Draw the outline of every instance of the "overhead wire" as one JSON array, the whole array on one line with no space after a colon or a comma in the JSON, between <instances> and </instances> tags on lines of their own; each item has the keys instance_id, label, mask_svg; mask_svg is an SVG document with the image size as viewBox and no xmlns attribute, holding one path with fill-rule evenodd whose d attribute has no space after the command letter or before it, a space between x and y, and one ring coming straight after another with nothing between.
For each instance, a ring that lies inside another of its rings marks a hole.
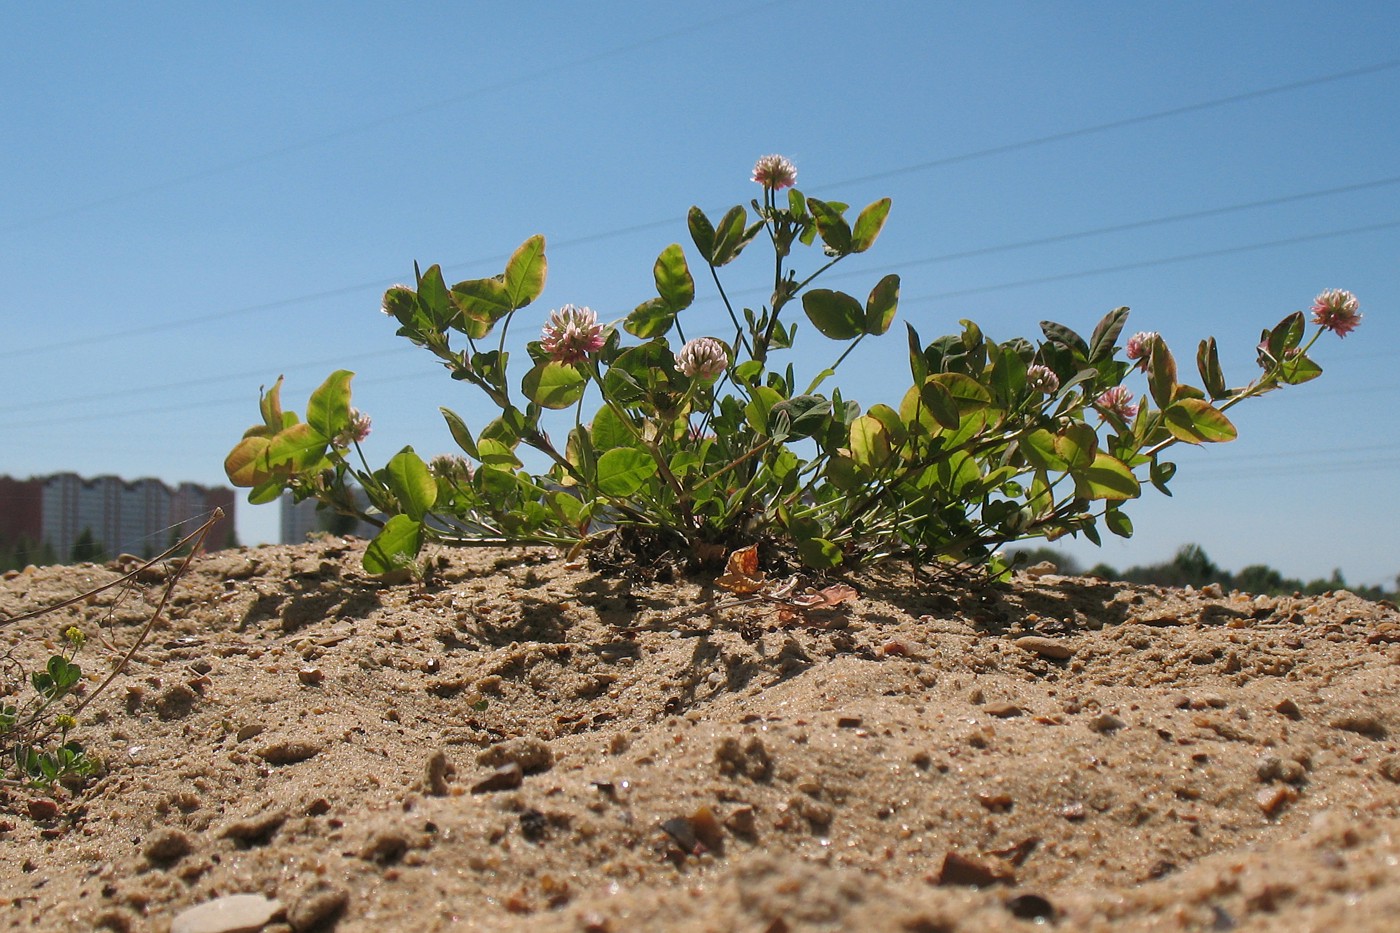
<instances>
[{"instance_id":1,"label":"overhead wire","mask_svg":"<svg viewBox=\"0 0 1400 933\"><path fill-rule=\"evenodd\" d=\"M819 186L816 190L912 173L1147 122L1375 73L1400 67L1399 59L1213 99L936 159ZM0 350L0 359L156 333L169 329L193 326L243 314L256 313L305 302L319 300L392 284L394 276L387 276L370 281L186 318L37 345ZM1309 192L1110 227L1096 232L1103 233L1282 203L1397 183L1397 178L1387 178L1316 192ZM554 244L554 249L594 242L669 225L676 221L667 219L591 234ZM914 263L936 262L1022 247L1022 243L1000 245L961 254L925 258ZM594 56L602 58L709 25L719 20L711 21ZM1044 239L1044 244L1095 235L1095 231L1081 231ZM505 258L494 256L457 264L472 266ZM452 98L423 107L443 106L458 99ZM305 147L300 144L273 152L277 154ZM1043 245L1035 240L1024 245ZM325 138L338 138L338 133Z\"/></svg>"}]
</instances>

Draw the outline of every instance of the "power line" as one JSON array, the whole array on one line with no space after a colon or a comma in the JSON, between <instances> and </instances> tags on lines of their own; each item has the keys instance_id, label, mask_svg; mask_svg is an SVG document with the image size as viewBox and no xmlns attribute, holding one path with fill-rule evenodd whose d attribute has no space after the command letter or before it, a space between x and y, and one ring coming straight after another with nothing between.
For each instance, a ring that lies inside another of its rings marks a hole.
<instances>
[{"instance_id":1,"label":"power line","mask_svg":"<svg viewBox=\"0 0 1400 933\"><path fill-rule=\"evenodd\" d=\"M1230 255L1389 229L1400 227L1400 220L1249 244L1096 268L951 291L936 293L901 299L901 303L942 300L1022 287L1052 283L1099 275Z\"/></svg>"},{"instance_id":2,"label":"power line","mask_svg":"<svg viewBox=\"0 0 1400 933\"><path fill-rule=\"evenodd\" d=\"M737 14L730 13L586 56L566 59L563 63L531 72L519 77L482 85L465 92L279 147L226 162L180 176L42 215L0 225L0 232L8 232L150 194L318 146L384 126L400 124L404 120L457 104L482 95L523 85L550 75L567 72L582 66L596 63L694 32L734 19ZM752 13L783 4L792 0L771 0L744 12Z\"/></svg>"},{"instance_id":3,"label":"power line","mask_svg":"<svg viewBox=\"0 0 1400 933\"><path fill-rule=\"evenodd\" d=\"M1285 93L1333 81L1375 73L1400 66L1400 59L1346 71L1182 106L1152 113L946 157L889 170L879 173L842 180L813 189L819 190L921 171L953 163L973 160L1062 140L1281 93ZM270 310L304 302L339 296L378 286L385 287L397 279L387 276L376 280L269 302L220 311L176 321L27 347L0 351L0 359L103 342L196 325L233 316ZM74 208L70 212L144 193L204 176L344 135L355 130L344 130L315 140L255 156L170 182ZM554 244L554 249L604 240L673 224L675 220L665 219L585 236ZM720 18L627 46L605 52L584 61L592 61L714 24ZM1319 191L1196 213L1201 216L1325 195ZM932 262L1040 244L1036 240L943 257L934 257L916 262ZM447 105L485 90L500 89L496 84L467 94L423 106L420 110ZM1334 189L1336 193L1396 183L1393 178ZM1192 218L1192 213L1130 224L1121 229ZM1053 242L1094 235L1092 230L1050 237L1043 242ZM509 258L507 254L455 264L461 266L470 266ZM406 114L398 114L360 127L369 128L419 111L411 111ZM562 69L548 69L519 81ZM22 225L0 227L0 231L17 228ZM1114 232L1116 228L1106 228L1097 232ZM772 0L771 6L786 0Z\"/></svg>"},{"instance_id":4,"label":"power line","mask_svg":"<svg viewBox=\"0 0 1400 933\"><path fill-rule=\"evenodd\" d=\"M1376 73L1400 67L1400 58L1363 67L1185 105L1135 116L950 156L845 180L842 184L857 184L993 156L1118 129L1294 91L1327 83Z\"/></svg>"},{"instance_id":5,"label":"power line","mask_svg":"<svg viewBox=\"0 0 1400 933\"><path fill-rule=\"evenodd\" d=\"M1092 269L901 299L903 304L946 299L1135 269L1152 267L1306 242L1400 227L1400 220L1380 224L1243 245ZM265 374L266 369L248 373L204 378L176 383L146 387L132 391L149 392L200 385ZM48 424L92 420L106 416L81 416L4 424L5 427L24 427ZM348 359L371 358L403 352L402 347L391 350L371 351L352 357L340 357L321 361L321 365L335 365ZM49 407L106 398L107 393L36 403L28 408ZM131 414L161 413L190 406L177 405L138 410ZM1394 355L1398 351L1383 351L1366 354L1365 358ZM1337 389L1330 392L1313 392L1311 395L1349 393L1351 389ZM288 370L306 368L317 363L298 363L293 367L283 367ZM226 399L213 404L226 404L238 400ZM416 375L398 378L420 378Z\"/></svg>"}]
</instances>

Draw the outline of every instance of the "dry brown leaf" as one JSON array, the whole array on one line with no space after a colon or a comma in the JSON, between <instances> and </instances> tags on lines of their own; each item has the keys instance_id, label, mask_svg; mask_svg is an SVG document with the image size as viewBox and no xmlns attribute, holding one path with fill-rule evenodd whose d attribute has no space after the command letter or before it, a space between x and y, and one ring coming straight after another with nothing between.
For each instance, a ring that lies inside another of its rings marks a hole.
<instances>
[{"instance_id":1,"label":"dry brown leaf","mask_svg":"<svg viewBox=\"0 0 1400 933\"><path fill-rule=\"evenodd\" d=\"M717 585L737 594L743 595L757 592L766 584L766 575L758 570L757 544L733 552L729 555L726 572L715 581Z\"/></svg>"}]
</instances>

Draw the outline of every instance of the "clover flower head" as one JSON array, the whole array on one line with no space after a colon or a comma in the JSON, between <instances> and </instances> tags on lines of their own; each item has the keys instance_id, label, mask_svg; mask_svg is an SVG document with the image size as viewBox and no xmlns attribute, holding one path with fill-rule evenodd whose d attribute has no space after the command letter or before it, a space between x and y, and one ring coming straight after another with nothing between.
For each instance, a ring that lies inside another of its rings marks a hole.
<instances>
[{"instance_id":1,"label":"clover flower head","mask_svg":"<svg viewBox=\"0 0 1400 933\"><path fill-rule=\"evenodd\" d=\"M1137 360L1139 369L1146 370L1150 351L1151 341L1160 336L1158 332L1152 331L1144 331L1133 334L1126 343L1125 352L1128 360Z\"/></svg>"},{"instance_id":2,"label":"clover flower head","mask_svg":"<svg viewBox=\"0 0 1400 933\"><path fill-rule=\"evenodd\" d=\"M541 346L551 359L557 362L571 364L580 362L603 347L605 341L603 325L598 323L596 314L590 308L571 305L565 305L551 313L549 321L542 330Z\"/></svg>"},{"instance_id":3,"label":"clover flower head","mask_svg":"<svg viewBox=\"0 0 1400 933\"><path fill-rule=\"evenodd\" d=\"M756 162L751 180L771 190L778 190L795 185L797 170L791 161L780 155L773 154L763 156Z\"/></svg>"},{"instance_id":4,"label":"clover flower head","mask_svg":"<svg viewBox=\"0 0 1400 933\"><path fill-rule=\"evenodd\" d=\"M1034 364L1027 368L1027 385L1032 391L1047 395L1052 394L1058 390L1060 385L1058 377L1049 367L1042 364Z\"/></svg>"},{"instance_id":5,"label":"clover flower head","mask_svg":"<svg viewBox=\"0 0 1400 933\"><path fill-rule=\"evenodd\" d=\"M1317 295L1312 307L1313 322L1343 338L1358 326L1362 317L1359 311L1359 302L1355 295L1349 291L1338 289L1328 289Z\"/></svg>"},{"instance_id":6,"label":"clover flower head","mask_svg":"<svg viewBox=\"0 0 1400 933\"><path fill-rule=\"evenodd\" d=\"M1113 414L1126 421L1135 417L1138 411L1138 405L1134 404L1132 392L1124 386L1115 386L1100 394L1093 404L1100 409L1100 417L1106 420L1106 415Z\"/></svg>"},{"instance_id":7,"label":"clover flower head","mask_svg":"<svg viewBox=\"0 0 1400 933\"><path fill-rule=\"evenodd\" d=\"M686 376L707 381L716 378L726 370L729 364L728 350L721 341L710 337L702 337L689 340L676 355L676 364L679 371Z\"/></svg>"},{"instance_id":8,"label":"clover flower head","mask_svg":"<svg viewBox=\"0 0 1400 933\"><path fill-rule=\"evenodd\" d=\"M459 455L447 454L440 454L433 457L427 466L433 475L449 479L460 479L470 481L475 473L469 461Z\"/></svg>"},{"instance_id":9,"label":"clover flower head","mask_svg":"<svg viewBox=\"0 0 1400 933\"><path fill-rule=\"evenodd\" d=\"M411 296L415 293L412 287L402 283L398 283L387 289L381 302L381 313L391 317L396 316L390 305L391 301L405 293Z\"/></svg>"},{"instance_id":10,"label":"clover flower head","mask_svg":"<svg viewBox=\"0 0 1400 933\"><path fill-rule=\"evenodd\" d=\"M350 424L334 438L333 445L340 447L348 447L353 443L363 442L371 432L371 418L356 409L350 409Z\"/></svg>"}]
</instances>

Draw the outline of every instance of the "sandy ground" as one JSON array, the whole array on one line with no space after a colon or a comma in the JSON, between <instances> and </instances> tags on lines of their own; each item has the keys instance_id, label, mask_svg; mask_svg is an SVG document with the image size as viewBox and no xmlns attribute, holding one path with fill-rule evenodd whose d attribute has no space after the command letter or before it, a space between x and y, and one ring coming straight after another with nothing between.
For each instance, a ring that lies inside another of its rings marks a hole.
<instances>
[{"instance_id":1,"label":"sandy ground","mask_svg":"<svg viewBox=\"0 0 1400 933\"><path fill-rule=\"evenodd\" d=\"M534 551L444 551L428 584L381 585L359 571L360 542L332 538L302 546L232 550L200 558L178 586L170 613L128 669L89 706L76 733L106 770L74 793L0 789L0 928L20 930L653 931L844 931L1155 930L1395 930L1400 905L1400 616L1393 607L1339 592L1308 599L1154 589L1044 573L989 590L950 587L891 570L851 577L859 598L831 609L794 612L769 601L741 604L703 580L634 581ZM65 626L79 623L92 640L78 659L94 678L134 639L162 588L154 578L29 622L0 625L0 642L17 657L45 659ZM116 576L116 565L30 569L0 581L0 618L68 597Z\"/></svg>"}]
</instances>

